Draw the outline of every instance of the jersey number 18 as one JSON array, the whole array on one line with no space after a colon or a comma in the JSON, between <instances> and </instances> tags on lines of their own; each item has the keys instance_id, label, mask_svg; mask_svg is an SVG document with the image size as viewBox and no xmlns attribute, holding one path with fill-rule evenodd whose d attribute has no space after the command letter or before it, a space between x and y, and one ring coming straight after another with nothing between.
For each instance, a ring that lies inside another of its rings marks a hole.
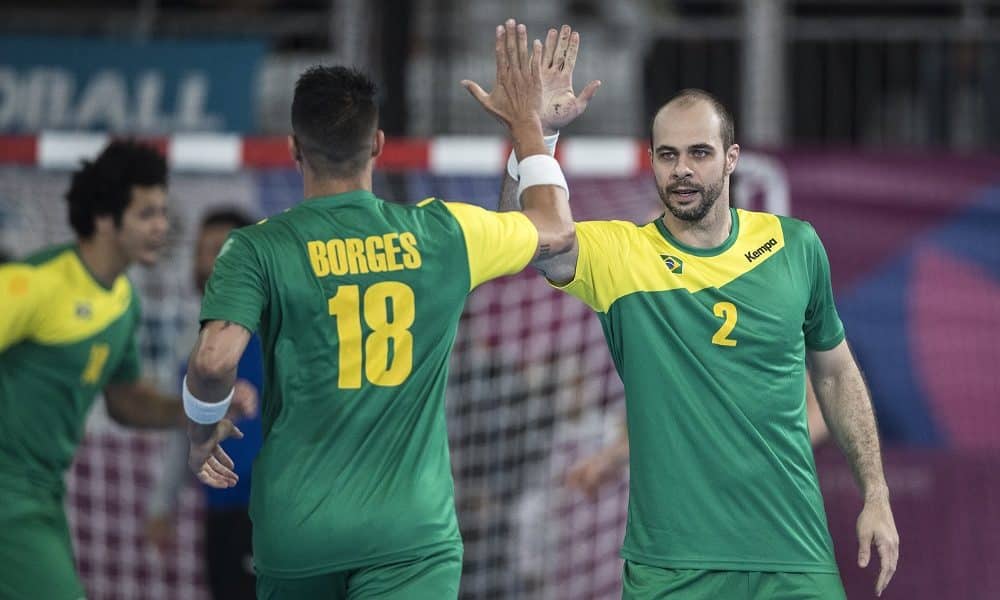
<instances>
[{"instance_id":1,"label":"jersey number 18","mask_svg":"<svg viewBox=\"0 0 1000 600\"><path fill-rule=\"evenodd\" d=\"M386 281L377 283L367 288L362 296L358 285L340 286L328 303L329 314L336 318L339 347L339 370L338 387L342 389L359 389L362 384L362 363L367 381L377 386L390 387L401 385L412 372L413 352L413 337L409 329L413 324L415 317L414 291L407 284ZM362 327L362 318L371 332L364 338Z\"/></svg>"}]
</instances>

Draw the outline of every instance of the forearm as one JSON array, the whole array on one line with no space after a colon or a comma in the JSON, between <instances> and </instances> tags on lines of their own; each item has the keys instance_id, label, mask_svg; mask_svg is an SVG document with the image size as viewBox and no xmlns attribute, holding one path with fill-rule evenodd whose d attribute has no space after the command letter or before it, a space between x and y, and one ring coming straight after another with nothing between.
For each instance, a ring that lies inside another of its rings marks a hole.
<instances>
[{"instance_id":1,"label":"forearm","mask_svg":"<svg viewBox=\"0 0 1000 600\"><path fill-rule=\"evenodd\" d=\"M189 362L189 367L186 381L189 391L198 399L204 402L222 402L232 391L236 380L237 368L234 364L232 368L221 370L208 370L195 368L198 363L195 357L197 352L197 348ZM196 443L201 443L210 438L215 428L214 424L199 424L187 418L187 430L189 439Z\"/></svg>"},{"instance_id":2,"label":"forearm","mask_svg":"<svg viewBox=\"0 0 1000 600\"><path fill-rule=\"evenodd\" d=\"M212 321L204 327L189 359L185 384L189 393L196 399L204 403L222 403L233 392L239 360L249 340L249 331L228 321ZM188 418L187 423L188 437L192 442L201 443L211 437L215 425L198 424Z\"/></svg>"},{"instance_id":3,"label":"forearm","mask_svg":"<svg viewBox=\"0 0 1000 600\"><path fill-rule=\"evenodd\" d=\"M827 425L834 438L848 460L865 500L888 498L888 490L884 475L876 422L869 394L860 371L853 362L835 375L816 377L813 381L818 402Z\"/></svg>"},{"instance_id":4,"label":"forearm","mask_svg":"<svg viewBox=\"0 0 1000 600\"><path fill-rule=\"evenodd\" d=\"M513 211L518 211L522 210L521 204L518 195L518 182L511 177L509 173L505 172L503 176L503 181L501 187L499 204L498 209L499 212Z\"/></svg>"},{"instance_id":5,"label":"forearm","mask_svg":"<svg viewBox=\"0 0 1000 600\"><path fill-rule=\"evenodd\" d=\"M106 392L106 405L110 416L120 424L137 428L170 428L180 426L184 421L182 403L178 397L163 394L149 383L139 382L133 384L109 386Z\"/></svg>"}]
</instances>

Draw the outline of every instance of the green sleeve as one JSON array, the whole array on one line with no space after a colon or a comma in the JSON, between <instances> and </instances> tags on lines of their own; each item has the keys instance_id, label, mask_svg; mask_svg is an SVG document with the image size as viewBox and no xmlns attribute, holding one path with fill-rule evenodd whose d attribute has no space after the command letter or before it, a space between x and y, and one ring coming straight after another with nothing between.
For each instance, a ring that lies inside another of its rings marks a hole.
<instances>
[{"instance_id":1,"label":"green sleeve","mask_svg":"<svg viewBox=\"0 0 1000 600\"><path fill-rule=\"evenodd\" d=\"M242 231L234 231L224 244L218 256L204 294L200 316L202 322L217 320L235 322L253 333L257 329L267 298L263 268L253 246Z\"/></svg>"},{"instance_id":2,"label":"green sleeve","mask_svg":"<svg viewBox=\"0 0 1000 600\"><path fill-rule=\"evenodd\" d=\"M807 262L810 266L811 288L803 328L807 348L820 351L830 350L841 343L845 336L844 328L836 308L831 282L829 261L824 247L814 229L809 225L809 233L806 237Z\"/></svg>"}]
</instances>

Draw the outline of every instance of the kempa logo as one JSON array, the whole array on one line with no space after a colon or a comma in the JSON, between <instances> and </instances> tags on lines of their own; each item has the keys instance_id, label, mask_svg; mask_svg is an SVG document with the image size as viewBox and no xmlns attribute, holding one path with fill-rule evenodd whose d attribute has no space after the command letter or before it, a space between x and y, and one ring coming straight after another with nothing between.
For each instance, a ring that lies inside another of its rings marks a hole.
<instances>
[{"instance_id":1,"label":"kempa logo","mask_svg":"<svg viewBox=\"0 0 1000 600\"><path fill-rule=\"evenodd\" d=\"M745 253L745 256L748 262L752 262L767 253L772 252L772 248L778 244L777 240L775 238L771 238L758 248L752 251Z\"/></svg>"},{"instance_id":2,"label":"kempa logo","mask_svg":"<svg viewBox=\"0 0 1000 600\"><path fill-rule=\"evenodd\" d=\"M660 256L666 266L672 273L679 274L683 274L683 261L673 255L661 254Z\"/></svg>"}]
</instances>

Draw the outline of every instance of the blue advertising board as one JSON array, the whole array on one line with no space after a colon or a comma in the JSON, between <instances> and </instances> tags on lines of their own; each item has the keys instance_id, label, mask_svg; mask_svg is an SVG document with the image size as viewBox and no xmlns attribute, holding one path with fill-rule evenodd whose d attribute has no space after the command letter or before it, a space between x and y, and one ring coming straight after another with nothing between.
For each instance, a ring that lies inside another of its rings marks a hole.
<instances>
[{"instance_id":1,"label":"blue advertising board","mask_svg":"<svg viewBox=\"0 0 1000 600\"><path fill-rule=\"evenodd\" d=\"M0 36L0 132L35 132L48 129L109 131L147 134L199 131L247 132L254 128L254 80L266 48L261 40L210 41L162 40L146 42L76 37L46 37Z\"/></svg>"}]
</instances>

